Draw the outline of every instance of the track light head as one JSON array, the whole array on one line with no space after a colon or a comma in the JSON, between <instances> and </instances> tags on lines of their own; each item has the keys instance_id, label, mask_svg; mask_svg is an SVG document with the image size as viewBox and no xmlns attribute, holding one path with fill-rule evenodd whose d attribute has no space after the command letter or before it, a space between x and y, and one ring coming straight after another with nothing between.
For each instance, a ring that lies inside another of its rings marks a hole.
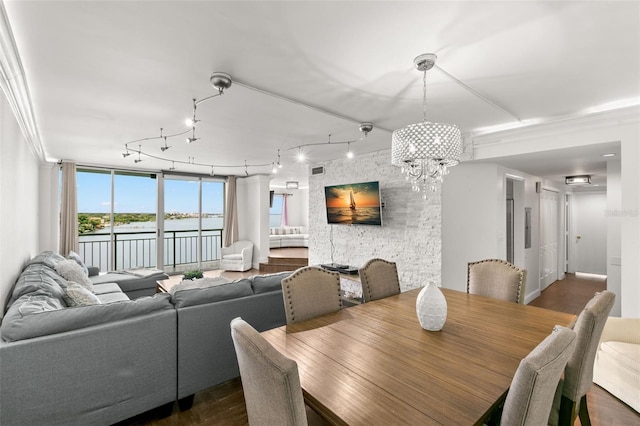
<instances>
[{"instance_id":1,"label":"track light head","mask_svg":"<svg viewBox=\"0 0 640 426\"><path fill-rule=\"evenodd\" d=\"M125 158L129 156L130 154L131 156L131 153L127 151L128 152L123 152L122 155L123 158Z\"/></svg>"},{"instance_id":2,"label":"track light head","mask_svg":"<svg viewBox=\"0 0 640 426\"><path fill-rule=\"evenodd\" d=\"M191 143L196 141L200 138L192 137L188 137L186 140L186 142L190 144Z\"/></svg>"},{"instance_id":3,"label":"track light head","mask_svg":"<svg viewBox=\"0 0 640 426\"><path fill-rule=\"evenodd\" d=\"M139 159L134 159L134 163L138 163L144 160L137 158Z\"/></svg>"},{"instance_id":4,"label":"track light head","mask_svg":"<svg viewBox=\"0 0 640 426\"><path fill-rule=\"evenodd\" d=\"M163 146L160 148L162 152L163 152L169 149L171 147L169 146Z\"/></svg>"}]
</instances>

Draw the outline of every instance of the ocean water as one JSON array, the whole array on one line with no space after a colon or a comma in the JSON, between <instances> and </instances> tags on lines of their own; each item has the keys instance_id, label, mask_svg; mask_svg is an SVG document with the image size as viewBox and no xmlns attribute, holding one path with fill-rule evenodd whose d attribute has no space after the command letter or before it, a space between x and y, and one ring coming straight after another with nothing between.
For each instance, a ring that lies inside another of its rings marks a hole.
<instances>
[{"instance_id":1,"label":"ocean water","mask_svg":"<svg viewBox=\"0 0 640 426\"><path fill-rule=\"evenodd\" d=\"M328 223L343 224L381 225L381 218L380 209L377 207L358 207L352 211L349 207L329 207L327 210L327 217Z\"/></svg>"},{"instance_id":2,"label":"ocean water","mask_svg":"<svg viewBox=\"0 0 640 426\"><path fill-rule=\"evenodd\" d=\"M114 248L110 239L111 227L106 227L94 233L80 235L79 240L79 253L86 264L99 267L101 271L125 269L140 267L156 267L156 230L157 222L135 222L114 227L117 241ZM165 230L163 242L164 248L164 265L197 263L198 246L198 217L165 221ZM202 218L202 261L216 260L220 258L221 232L224 220L220 217ZM111 258L115 250L115 265L112 266ZM217 231L204 231L207 229L214 229Z\"/></svg>"}]
</instances>

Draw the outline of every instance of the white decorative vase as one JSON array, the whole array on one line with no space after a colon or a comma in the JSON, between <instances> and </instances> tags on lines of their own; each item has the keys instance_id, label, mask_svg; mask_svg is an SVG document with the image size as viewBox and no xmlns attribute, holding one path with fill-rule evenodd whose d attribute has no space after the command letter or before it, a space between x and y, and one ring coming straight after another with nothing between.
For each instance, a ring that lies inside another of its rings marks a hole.
<instances>
[{"instance_id":1,"label":"white decorative vase","mask_svg":"<svg viewBox=\"0 0 640 426\"><path fill-rule=\"evenodd\" d=\"M447 303L444 295L437 284L433 282L429 282L420 292L416 301L416 310L419 321L422 328L429 331L440 331L444 325L447 315Z\"/></svg>"}]
</instances>

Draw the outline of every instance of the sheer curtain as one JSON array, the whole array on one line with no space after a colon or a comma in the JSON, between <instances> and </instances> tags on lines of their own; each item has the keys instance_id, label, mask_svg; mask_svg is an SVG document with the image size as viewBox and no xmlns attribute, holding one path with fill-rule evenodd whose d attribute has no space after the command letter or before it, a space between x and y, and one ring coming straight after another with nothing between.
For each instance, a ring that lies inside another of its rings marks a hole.
<instances>
[{"instance_id":1,"label":"sheer curtain","mask_svg":"<svg viewBox=\"0 0 640 426\"><path fill-rule=\"evenodd\" d=\"M76 177L76 163L62 162L62 182L60 228L60 254L65 256L71 251L78 251L78 244L77 200Z\"/></svg>"},{"instance_id":2,"label":"sheer curtain","mask_svg":"<svg viewBox=\"0 0 640 426\"><path fill-rule=\"evenodd\" d=\"M289 225L288 214L288 210L287 203L288 193L287 195L286 193L282 195L283 198L282 205L281 226L287 226Z\"/></svg>"},{"instance_id":3,"label":"sheer curtain","mask_svg":"<svg viewBox=\"0 0 640 426\"><path fill-rule=\"evenodd\" d=\"M226 190L225 215L224 216L224 226L223 247L227 247L238 240L238 223L237 206L236 183L236 176L229 176L227 181Z\"/></svg>"}]
</instances>

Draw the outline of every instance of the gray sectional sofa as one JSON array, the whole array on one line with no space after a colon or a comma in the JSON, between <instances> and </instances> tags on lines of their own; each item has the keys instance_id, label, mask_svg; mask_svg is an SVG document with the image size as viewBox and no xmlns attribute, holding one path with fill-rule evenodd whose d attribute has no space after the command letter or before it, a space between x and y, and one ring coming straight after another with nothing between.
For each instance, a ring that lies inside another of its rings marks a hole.
<instances>
[{"instance_id":1,"label":"gray sectional sofa","mask_svg":"<svg viewBox=\"0 0 640 426\"><path fill-rule=\"evenodd\" d=\"M56 265L66 259L52 252L45 252L31 260L20 275L12 291L0 327L0 425L101 425L112 424L157 407L171 408L178 398L182 409L189 407L194 393L223 382L239 375L229 327L231 319L241 316L259 330L265 330L286 323L280 281L290 273L257 276L208 288L186 289L170 294L164 293L132 300L114 283L93 284L93 293L100 303L86 306L69 306L68 293L71 284L56 272Z\"/></svg>"}]
</instances>

